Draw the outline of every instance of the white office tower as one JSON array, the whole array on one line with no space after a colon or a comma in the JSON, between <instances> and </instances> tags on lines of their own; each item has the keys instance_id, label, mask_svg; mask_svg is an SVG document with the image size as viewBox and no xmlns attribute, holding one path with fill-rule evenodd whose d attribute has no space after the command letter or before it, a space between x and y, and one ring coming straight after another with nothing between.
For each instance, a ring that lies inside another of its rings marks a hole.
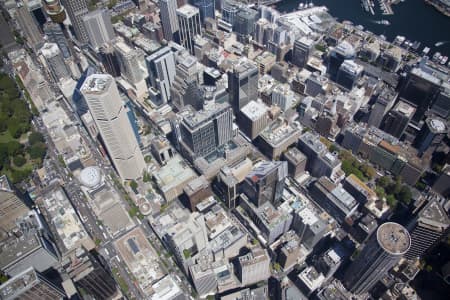
<instances>
[{"instance_id":1,"label":"white office tower","mask_svg":"<svg viewBox=\"0 0 450 300\"><path fill-rule=\"evenodd\" d=\"M199 9L188 4L183 6L176 10L178 18L180 34L180 41L181 45L185 47L191 54L194 54L194 37L197 35L201 35L201 25Z\"/></svg>"},{"instance_id":2,"label":"white office tower","mask_svg":"<svg viewBox=\"0 0 450 300\"><path fill-rule=\"evenodd\" d=\"M159 91L161 104L169 102L170 97L170 88L174 80L175 75L176 71L175 62L175 58L174 54L168 46L162 48L146 58L147 67L149 75L149 79L151 86Z\"/></svg>"},{"instance_id":3,"label":"white office tower","mask_svg":"<svg viewBox=\"0 0 450 300\"><path fill-rule=\"evenodd\" d=\"M139 60L139 53L134 49L130 47L126 44L120 41L114 44L114 49L117 55L118 60L120 69L122 76L132 84L135 84L143 80L143 72L140 67Z\"/></svg>"},{"instance_id":4,"label":"white office tower","mask_svg":"<svg viewBox=\"0 0 450 300\"><path fill-rule=\"evenodd\" d=\"M105 43L109 42L115 37L114 32L111 21L111 17L107 9L99 9L89 13L83 17L83 21L88 35L90 44L93 49L97 49Z\"/></svg>"},{"instance_id":5,"label":"white office tower","mask_svg":"<svg viewBox=\"0 0 450 300\"><path fill-rule=\"evenodd\" d=\"M81 44L85 44L88 42L89 38L83 23L83 16L89 13L88 7L87 0L62 0L62 3L68 14L77 39Z\"/></svg>"},{"instance_id":6,"label":"white office tower","mask_svg":"<svg viewBox=\"0 0 450 300\"><path fill-rule=\"evenodd\" d=\"M121 99L115 82L112 76L107 74L93 74L88 77L81 88L81 92L84 97L107 150L117 171L122 179L135 179L141 176L145 165L144 159L135 136L133 129L127 114L128 110Z\"/></svg>"},{"instance_id":7,"label":"white office tower","mask_svg":"<svg viewBox=\"0 0 450 300\"><path fill-rule=\"evenodd\" d=\"M46 43L40 50L46 61L49 68L51 74L55 81L58 82L62 80L70 78L70 73L63 59L61 51L56 43Z\"/></svg>"},{"instance_id":8,"label":"white office tower","mask_svg":"<svg viewBox=\"0 0 450 300\"><path fill-rule=\"evenodd\" d=\"M174 34L179 31L176 9L177 11L177 0L160 0L160 14L164 37L168 42L174 38Z\"/></svg>"}]
</instances>

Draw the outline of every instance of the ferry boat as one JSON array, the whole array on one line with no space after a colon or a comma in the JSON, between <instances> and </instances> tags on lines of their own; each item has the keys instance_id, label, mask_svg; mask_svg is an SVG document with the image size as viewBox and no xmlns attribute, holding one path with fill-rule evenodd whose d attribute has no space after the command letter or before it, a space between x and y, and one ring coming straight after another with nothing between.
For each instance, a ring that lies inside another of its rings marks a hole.
<instances>
[{"instance_id":1,"label":"ferry boat","mask_svg":"<svg viewBox=\"0 0 450 300\"><path fill-rule=\"evenodd\" d=\"M443 65L445 65L447 63L448 59L448 58L449 57L445 56L440 60L440 64Z\"/></svg>"},{"instance_id":2,"label":"ferry boat","mask_svg":"<svg viewBox=\"0 0 450 300\"><path fill-rule=\"evenodd\" d=\"M377 24L388 26L391 24L388 20L382 19L383 20L373 21Z\"/></svg>"}]
</instances>

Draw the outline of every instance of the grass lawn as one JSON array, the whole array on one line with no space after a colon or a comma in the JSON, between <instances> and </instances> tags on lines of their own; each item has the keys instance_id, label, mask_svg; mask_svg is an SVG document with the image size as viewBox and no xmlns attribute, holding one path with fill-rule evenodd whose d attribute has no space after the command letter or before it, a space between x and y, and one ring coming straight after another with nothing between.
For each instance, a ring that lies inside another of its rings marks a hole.
<instances>
[{"instance_id":1,"label":"grass lawn","mask_svg":"<svg viewBox=\"0 0 450 300\"><path fill-rule=\"evenodd\" d=\"M0 143L7 143L11 141L16 140L10 135L9 131L5 131L5 132L0 134Z\"/></svg>"}]
</instances>

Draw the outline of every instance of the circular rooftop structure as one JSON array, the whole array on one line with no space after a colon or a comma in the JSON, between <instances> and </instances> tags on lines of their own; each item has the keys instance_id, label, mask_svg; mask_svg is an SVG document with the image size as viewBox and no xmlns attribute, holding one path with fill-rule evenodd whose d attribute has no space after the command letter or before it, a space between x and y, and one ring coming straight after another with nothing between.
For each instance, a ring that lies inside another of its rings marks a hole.
<instances>
[{"instance_id":1,"label":"circular rooftop structure","mask_svg":"<svg viewBox=\"0 0 450 300\"><path fill-rule=\"evenodd\" d=\"M377 239L380 246L387 252L392 255L402 255L406 253L410 247L411 241L409 233L403 226L397 223L392 222L388 222L383 224L378 228L377 233Z\"/></svg>"},{"instance_id":2,"label":"circular rooftop structure","mask_svg":"<svg viewBox=\"0 0 450 300\"><path fill-rule=\"evenodd\" d=\"M99 168L93 166L85 168L81 171L79 177L81 184L89 188L94 188L100 184L101 182L102 177Z\"/></svg>"}]
</instances>

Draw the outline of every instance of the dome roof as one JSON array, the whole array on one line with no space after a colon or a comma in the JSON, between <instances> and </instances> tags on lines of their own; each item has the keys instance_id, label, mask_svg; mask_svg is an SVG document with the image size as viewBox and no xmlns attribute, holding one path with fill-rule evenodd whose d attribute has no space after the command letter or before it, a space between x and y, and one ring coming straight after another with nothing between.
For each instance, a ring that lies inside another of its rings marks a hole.
<instances>
[{"instance_id":1,"label":"dome roof","mask_svg":"<svg viewBox=\"0 0 450 300\"><path fill-rule=\"evenodd\" d=\"M79 177L80 177L80 182L85 186L89 188L93 188L100 184L101 180L101 175L100 170L96 167L92 166L86 168L82 170Z\"/></svg>"}]
</instances>

